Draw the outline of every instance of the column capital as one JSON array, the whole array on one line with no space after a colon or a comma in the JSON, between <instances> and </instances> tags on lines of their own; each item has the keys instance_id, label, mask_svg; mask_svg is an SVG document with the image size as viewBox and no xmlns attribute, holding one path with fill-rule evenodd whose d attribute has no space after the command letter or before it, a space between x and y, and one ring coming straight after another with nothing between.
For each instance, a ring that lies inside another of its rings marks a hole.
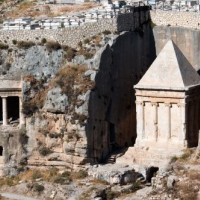
<instances>
[{"instance_id":1,"label":"column capital","mask_svg":"<svg viewBox=\"0 0 200 200\"><path fill-rule=\"evenodd\" d=\"M177 106L180 107L185 107L186 105L186 103L178 103Z\"/></svg>"},{"instance_id":2,"label":"column capital","mask_svg":"<svg viewBox=\"0 0 200 200\"><path fill-rule=\"evenodd\" d=\"M172 104L170 103L164 103L165 106L171 108L172 106Z\"/></svg>"},{"instance_id":3,"label":"column capital","mask_svg":"<svg viewBox=\"0 0 200 200\"><path fill-rule=\"evenodd\" d=\"M1 98L7 98L9 96L1 96Z\"/></svg>"},{"instance_id":4,"label":"column capital","mask_svg":"<svg viewBox=\"0 0 200 200\"><path fill-rule=\"evenodd\" d=\"M160 105L156 102L151 102L151 106L157 106Z\"/></svg>"},{"instance_id":5,"label":"column capital","mask_svg":"<svg viewBox=\"0 0 200 200\"><path fill-rule=\"evenodd\" d=\"M141 101L136 101L138 100L135 101L136 105L140 105L144 106L145 102Z\"/></svg>"}]
</instances>

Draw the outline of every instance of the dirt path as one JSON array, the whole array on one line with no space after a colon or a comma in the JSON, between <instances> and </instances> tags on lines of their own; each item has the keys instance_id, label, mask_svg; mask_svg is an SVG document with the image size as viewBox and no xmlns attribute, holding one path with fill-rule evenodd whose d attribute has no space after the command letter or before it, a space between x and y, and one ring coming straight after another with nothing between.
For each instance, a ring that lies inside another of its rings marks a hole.
<instances>
[{"instance_id":1,"label":"dirt path","mask_svg":"<svg viewBox=\"0 0 200 200\"><path fill-rule=\"evenodd\" d=\"M1 195L2 196L7 198L11 200L38 200L38 199L27 197L25 196L12 193L0 193Z\"/></svg>"}]
</instances>

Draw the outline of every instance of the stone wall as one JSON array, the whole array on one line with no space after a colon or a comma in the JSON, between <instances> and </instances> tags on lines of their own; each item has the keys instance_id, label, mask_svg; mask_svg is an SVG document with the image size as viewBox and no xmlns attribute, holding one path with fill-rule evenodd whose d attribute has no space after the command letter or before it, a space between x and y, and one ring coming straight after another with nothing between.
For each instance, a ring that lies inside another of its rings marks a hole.
<instances>
[{"instance_id":1,"label":"stone wall","mask_svg":"<svg viewBox=\"0 0 200 200\"><path fill-rule=\"evenodd\" d=\"M164 25L177 26L181 26L191 28L200 29L200 16L198 12L188 12L170 11L152 10L151 13L151 18L153 22L157 25Z\"/></svg>"},{"instance_id":2,"label":"stone wall","mask_svg":"<svg viewBox=\"0 0 200 200\"><path fill-rule=\"evenodd\" d=\"M7 42L8 44L12 44L12 40L18 40L40 42L42 38L46 38L48 40L55 40L62 44L68 45L74 47L79 43L77 42L84 40L84 39L98 34L106 30L113 32L117 31L117 32L133 30L138 27L142 24L149 20L149 12L148 7L144 7L146 8L142 10L137 10L133 13L126 13L118 15L116 18L108 19L102 19L95 23L87 23L82 26L73 27L67 28L60 30L18 30L6 31L0 30L0 40L3 42Z\"/></svg>"}]
</instances>

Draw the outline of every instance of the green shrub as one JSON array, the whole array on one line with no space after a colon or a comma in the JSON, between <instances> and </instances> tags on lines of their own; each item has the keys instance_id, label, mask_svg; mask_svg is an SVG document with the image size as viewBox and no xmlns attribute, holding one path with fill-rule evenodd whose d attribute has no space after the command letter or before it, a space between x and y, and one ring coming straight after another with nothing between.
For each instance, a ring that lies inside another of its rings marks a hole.
<instances>
[{"instance_id":1,"label":"green shrub","mask_svg":"<svg viewBox=\"0 0 200 200\"><path fill-rule=\"evenodd\" d=\"M63 172L61 176L66 178L70 178L71 173L68 171L64 171L66 172Z\"/></svg>"},{"instance_id":2,"label":"green shrub","mask_svg":"<svg viewBox=\"0 0 200 200\"><path fill-rule=\"evenodd\" d=\"M177 161L178 159L178 157L177 156L173 156L171 159L170 163L173 163Z\"/></svg>"},{"instance_id":3,"label":"green shrub","mask_svg":"<svg viewBox=\"0 0 200 200\"><path fill-rule=\"evenodd\" d=\"M58 168L54 167L50 167L52 168L49 168L49 172L50 176L54 176L57 175L58 171L59 171Z\"/></svg>"},{"instance_id":4,"label":"green shrub","mask_svg":"<svg viewBox=\"0 0 200 200\"><path fill-rule=\"evenodd\" d=\"M12 42L15 46L17 44L17 40L12 40Z\"/></svg>"},{"instance_id":5,"label":"green shrub","mask_svg":"<svg viewBox=\"0 0 200 200\"><path fill-rule=\"evenodd\" d=\"M7 62L5 65L5 70L9 71L8 70L10 69L11 65L11 63Z\"/></svg>"},{"instance_id":6,"label":"green shrub","mask_svg":"<svg viewBox=\"0 0 200 200\"><path fill-rule=\"evenodd\" d=\"M81 179L86 178L88 176L88 172L84 170L81 170L77 172L76 177L76 178Z\"/></svg>"},{"instance_id":7,"label":"green shrub","mask_svg":"<svg viewBox=\"0 0 200 200\"><path fill-rule=\"evenodd\" d=\"M87 37L84 41L85 45L86 44L90 43L90 41Z\"/></svg>"},{"instance_id":8,"label":"green shrub","mask_svg":"<svg viewBox=\"0 0 200 200\"><path fill-rule=\"evenodd\" d=\"M102 32L104 35L108 35L112 33L110 32L112 31L106 30Z\"/></svg>"},{"instance_id":9,"label":"green shrub","mask_svg":"<svg viewBox=\"0 0 200 200\"><path fill-rule=\"evenodd\" d=\"M14 50L11 48L9 48L8 51L10 53Z\"/></svg>"},{"instance_id":10,"label":"green shrub","mask_svg":"<svg viewBox=\"0 0 200 200\"><path fill-rule=\"evenodd\" d=\"M106 190L106 199L108 200L112 200L118 197L119 195L119 194L110 190Z\"/></svg>"},{"instance_id":11,"label":"green shrub","mask_svg":"<svg viewBox=\"0 0 200 200\"><path fill-rule=\"evenodd\" d=\"M150 22L151 28L152 29L157 25L152 21Z\"/></svg>"},{"instance_id":12,"label":"green shrub","mask_svg":"<svg viewBox=\"0 0 200 200\"><path fill-rule=\"evenodd\" d=\"M46 156L52 153L52 150L50 148L43 146L41 148L40 146L39 152L42 156Z\"/></svg>"},{"instance_id":13,"label":"green shrub","mask_svg":"<svg viewBox=\"0 0 200 200\"><path fill-rule=\"evenodd\" d=\"M62 175L58 175L60 176L56 176L53 180L54 183L63 184L67 184L71 182L71 178L67 176L68 177L66 177Z\"/></svg>"},{"instance_id":14,"label":"green shrub","mask_svg":"<svg viewBox=\"0 0 200 200\"><path fill-rule=\"evenodd\" d=\"M67 45L62 45L63 52L64 51L66 51L70 48L72 48Z\"/></svg>"},{"instance_id":15,"label":"green shrub","mask_svg":"<svg viewBox=\"0 0 200 200\"><path fill-rule=\"evenodd\" d=\"M37 179L42 178L42 173L41 175L40 171L36 170L33 172L31 179L32 177L32 180L36 180Z\"/></svg>"},{"instance_id":16,"label":"green shrub","mask_svg":"<svg viewBox=\"0 0 200 200\"><path fill-rule=\"evenodd\" d=\"M42 38L41 43L44 44L47 42L46 38Z\"/></svg>"},{"instance_id":17,"label":"green shrub","mask_svg":"<svg viewBox=\"0 0 200 200\"><path fill-rule=\"evenodd\" d=\"M141 189L141 183L138 181L137 181L133 183L133 190L135 191Z\"/></svg>"},{"instance_id":18,"label":"green shrub","mask_svg":"<svg viewBox=\"0 0 200 200\"><path fill-rule=\"evenodd\" d=\"M28 142L29 137L28 137L26 133L26 129L24 125L19 131L19 142L23 145L27 144Z\"/></svg>"},{"instance_id":19,"label":"green shrub","mask_svg":"<svg viewBox=\"0 0 200 200\"><path fill-rule=\"evenodd\" d=\"M44 189L44 186L37 183L34 183L33 186L33 191L40 193L43 191L44 191L45 187Z\"/></svg>"},{"instance_id":20,"label":"green shrub","mask_svg":"<svg viewBox=\"0 0 200 200\"><path fill-rule=\"evenodd\" d=\"M83 45L81 41L78 43L79 48L80 47L82 47L82 45Z\"/></svg>"},{"instance_id":21,"label":"green shrub","mask_svg":"<svg viewBox=\"0 0 200 200\"><path fill-rule=\"evenodd\" d=\"M93 54L88 52L87 51L84 55L85 59L89 59L93 57Z\"/></svg>"},{"instance_id":22,"label":"green shrub","mask_svg":"<svg viewBox=\"0 0 200 200\"><path fill-rule=\"evenodd\" d=\"M24 115L25 113L25 116L29 117L33 115L33 112L34 114L37 109L38 109L35 103L29 102L24 102L22 107L22 111Z\"/></svg>"},{"instance_id":23,"label":"green shrub","mask_svg":"<svg viewBox=\"0 0 200 200\"><path fill-rule=\"evenodd\" d=\"M189 153L185 153L181 155L180 158L181 160L185 160L190 157L190 154Z\"/></svg>"},{"instance_id":24,"label":"green shrub","mask_svg":"<svg viewBox=\"0 0 200 200\"><path fill-rule=\"evenodd\" d=\"M76 55L76 50L72 48L68 48L68 49L66 52L65 57L70 63L72 60Z\"/></svg>"},{"instance_id":25,"label":"green shrub","mask_svg":"<svg viewBox=\"0 0 200 200\"><path fill-rule=\"evenodd\" d=\"M9 186L13 186L14 184L14 179L11 177L6 177L5 180L5 185Z\"/></svg>"},{"instance_id":26,"label":"green shrub","mask_svg":"<svg viewBox=\"0 0 200 200\"><path fill-rule=\"evenodd\" d=\"M53 41L49 41L46 43L46 47L48 51L57 50L61 49L61 45L57 42Z\"/></svg>"},{"instance_id":27,"label":"green shrub","mask_svg":"<svg viewBox=\"0 0 200 200\"><path fill-rule=\"evenodd\" d=\"M17 44L18 48L27 49L35 45L35 43L31 41L18 41Z\"/></svg>"},{"instance_id":28,"label":"green shrub","mask_svg":"<svg viewBox=\"0 0 200 200\"><path fill-rule=\"evenodd\" d=\"M4 50L9 48L10 47L6 44L0 42L0 49Z\"/></svg>"},{"instance_id":29,"label":"green shrub","mask_svg":"<svg viewBox=\"0 0 200 200\"><path fill-rule=\"evenodd\" d=\"M61 28L65 28L64 22L61 22Z\"/></svg>"}]
</instances>

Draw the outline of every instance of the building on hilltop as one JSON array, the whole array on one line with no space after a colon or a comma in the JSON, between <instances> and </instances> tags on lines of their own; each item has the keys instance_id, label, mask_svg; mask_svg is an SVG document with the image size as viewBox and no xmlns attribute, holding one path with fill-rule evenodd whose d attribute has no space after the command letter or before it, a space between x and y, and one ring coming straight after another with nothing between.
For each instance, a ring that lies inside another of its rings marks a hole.
<instances>
[{"instance_id":1,"label":"building on hilltop","mask_svg":"<svg viewBox=\"0 0 200 200\"><path fill-rule=\"evenodd\" d=\"M137 135L136 142L134 147L130 147L124 158L130 157L137 164L141 164L150 165L158 167L167 163L172 156L181 153L181 151L189 147L194 147L198 145L198 133L200 126L200 77L176 45L170 40L167 43L153 63L137 85L134 86L136 93L136 108L137 112L136 116L137 120Z\"/></svg>"}]
</instances>

